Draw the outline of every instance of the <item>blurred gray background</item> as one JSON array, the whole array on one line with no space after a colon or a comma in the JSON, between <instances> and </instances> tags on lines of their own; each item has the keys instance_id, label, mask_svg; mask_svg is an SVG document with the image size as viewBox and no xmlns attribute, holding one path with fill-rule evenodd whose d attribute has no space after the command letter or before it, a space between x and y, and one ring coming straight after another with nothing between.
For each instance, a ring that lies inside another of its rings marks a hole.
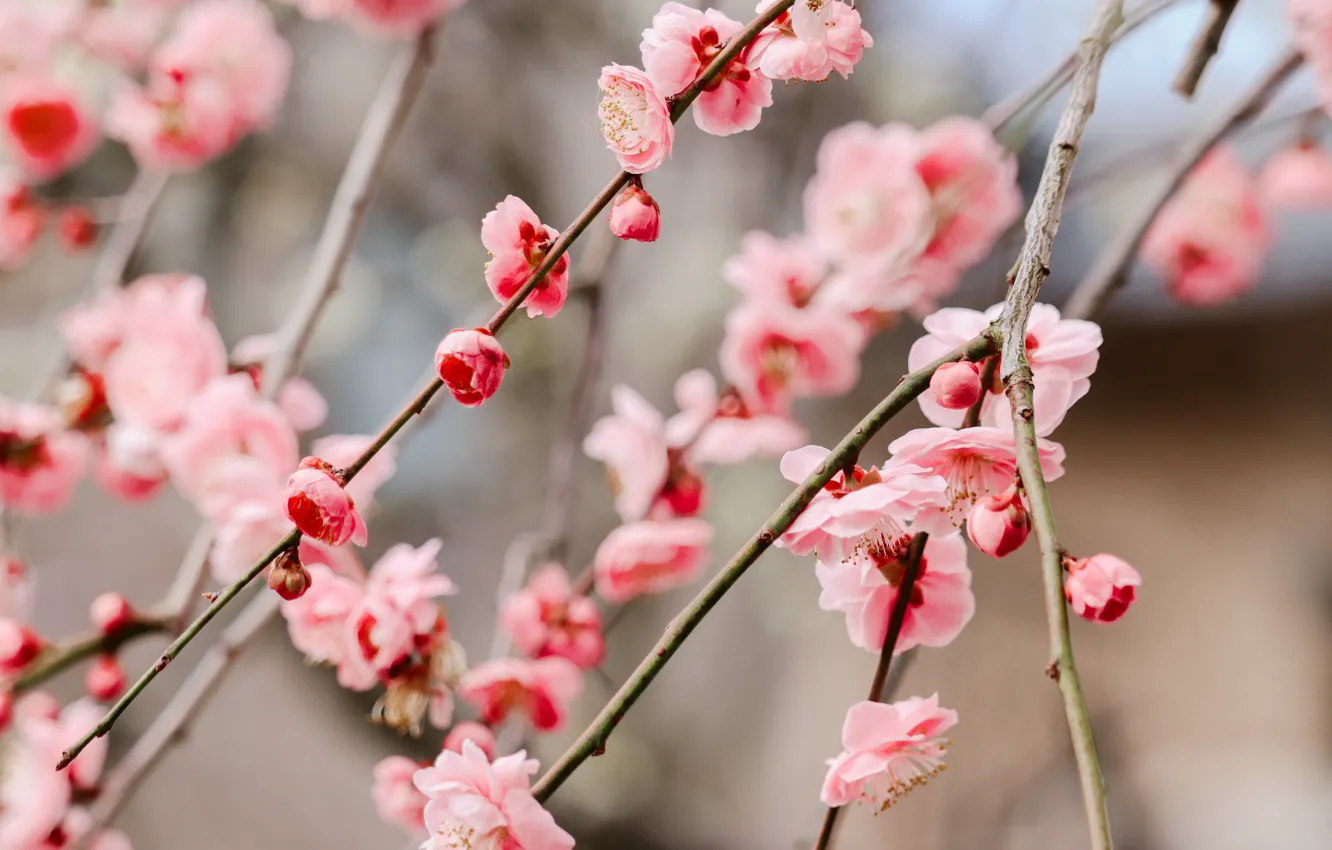
<instances>
[{"instance_id":1,"label":"blurred gray background","mask_svg":"<svg viewBox=\"0 0 1332 850\"><path fill-rule=\"evenodd\" d=\"M1144 574L1140 603L1116 626L1075 625L1075 641L1104 758L1120 850L1224 850L1332 848L1332 529L1332 395L1327 390L1329 215L1281 217L1279 242L1258 290L1220 311L1187 311L1170 305L1151 276L1139 272L1105 321L1106 345L1092 391L1060 428L1069 473L1052 488L1065 543L1077 552L1115 551ZM307 369L332 404L324 434L375 430L417 384L443 332L489 314L478 221L507 192L523 196L546 221L562 227L615 170L595 118L597 69L607 62L638 63L637 38L658 4L641 0L473 0L445 26L427 92L396 152L340 294L317 332ZM662 240L619 251L607 282L612 327L605 385L624 381L667 410L674 378L692 366L714 367L722 315L737 299L718 271L748 228L799 229L799 195L823 133L852 119L925 123L954 112L972 114L1041 76L1077 44L1093 0L862 0L858 5L876 42L850 81L781 86L757 131L721 140L682 123L673 160L646 181L663 208ZM553 798L552 810L583 848L785 850L809 846L822 814L817 793L847 705L861 698L876 659L848 643L841 615L819 611L812 564L774 551L725 599L596 758ZM377 820L369 795L372 764L389 752L429 756L439 739L411 742L363 722L373 696L341 691L329 671L308 668L276 627L243 657L229 683L120 819L140 850L316 847L396 850L405 838ZM885 815L851 810L838 846L933 849L1084 848L1085 831L1058 693L1045 677L1045 625L1033 546L1002 562L972 553L979 613L955 645L921 655L902 692L940 695L961 714L947 772ZM345 158L394 45L285 14L283 28L296 47L296 73L280 125L203 172L171 181L135 268L202 273L227 340L275 328L290 307ZM444 538L443 568L463 589L448 609L455 634L479 658L489 645L495 583L508 540L539 525L546 452L562 421L586 323L581 305L550 321L516 321L504 334L514 365L502 392L479 411L445 404L404 443L397 477L381 491L367 564L392 542ZM1114 49L1076 174L1047 296L1057 304L1161 173L1174 141L1225 106L1282 48L1288 35L1279 0L1244 0L1194 104L1167 90L1205 5L1189 0ZM21 526L18 544L40 578L38 625L52 635L81 628L95 594L114 586L143 604L159 597L197 525L191 509L170 493L145 508L119 505L86 484L71 512ZM20 396L57 347L53 316L81 293L91 264L48 247L22 272L0 279L0 390ZM626 677L692 588L638 604L613 628L604 680L592 675L567 731L539 741L535 750L548 764ZM713 471L710 517L718 526L714 568L754 530L789 488L770 461ZM816 443L831 444L896 381L918 328L909 321L872 343L859 387L847 397L798 407ZM599 466L581 460L570 568L580 570L615 520ZM1292 115L1314 103L1307 70L1239 142L1252 162L1293 138ZM116 752L150 721L201 649L193 646L126 715L111 738ZM66 187L74 194L115 194L130 182L132 163L109 144ZM954 303L983 308L995 300L1021 235L1015 234L969 277ZM1058 105L1020 131L1023 188L1032 191ZM913 410L871 445L871 458L922 418ZM143 643L125 656L133 673L159 649ZM733 18L749 18L753 3L721 1ZM81 677L71 674L56 690L74 695Z\"/></svg>"}]
</instances>

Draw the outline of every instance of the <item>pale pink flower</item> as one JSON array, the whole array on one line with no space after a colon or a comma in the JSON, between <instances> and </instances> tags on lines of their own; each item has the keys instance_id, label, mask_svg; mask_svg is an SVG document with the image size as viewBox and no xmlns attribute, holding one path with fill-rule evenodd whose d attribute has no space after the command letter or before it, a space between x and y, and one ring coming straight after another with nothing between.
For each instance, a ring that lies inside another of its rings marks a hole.
<instances>
[{"instance_id":1,"label":"pale pink flower","mask_svg":"<svg viewBox=\"0 0 1332 850\"><path fill-rule=\"evenodd\" d=\"M527 204L515 196L510 195L483 218L480 239L492 258L486 265L485 277L488 286L499 302L504 302L516 295L545 257L560 234L554 228L544 225ZM554 317L563 307L567 293L570 260L566 251L524 301L529 317L539 316Z\"/></svg>"},{"instance_id":2,"label":"pale pink flower","mask_svg":"<svg viewBox=\"0 0 1332 850\"><path fill-rule=\"evenodd\" d=\"M71 86L47 76L23 75L6 79L0 89L0 112L4 117L4 140L6 149L20 168L37 180L50 180L87 158L99 139L99 130L79 91Z\"/></svg>"},{"instance_id":3,"label":"pale pink flower","mask_svg":"<svg viewBox=\"0 0 1332 850\"><path fill-rule=\"evenodd\" d=\"M12 169L0 165L0 269L11 270L18 268L28 259L45 225L45 213L35 202L33 194Z\"/></svg>"},{"instance_id":4,"label":"pale pink flower","mask_svg":"<svg viewBox=\"0 0 1332 850\"><path fill-rule=\"evenodd\" d=\"M908 432L890 444L889 449L893 455L892 462L920 466L941 477L947 482L947 515L958 526L975 501L984 496L1002 492L1010 486L1017 472L1015 444L1012 428L982 426L960 430L945 428L922 428ZM1064 449L1059 444L1039 438L1037 444L1042 474L1047 481L1052 481L1063 475ZM929 521L928 516L921 516L921 521Z\"/></svg>"},{"instance_id":5,"label":"pale pink flower","mask_svg":"<svg viewBox=\"0 0 1332 850\"><path fill-rule=\"evenodd\" d=\"M537 658L551 656L566 658L582 669L596 668L604 658L605 648L600 610L591 598L574 592L568 574L562 566L552 563L538 570L528 582L527 586L505 600L499 612L497 623L508 632L516 646L526 655Z\"/></svg>"},{"instance_id":6,"label":"pale pink flower","mask_svg":"<svg viewBox=\"0 0 1332 850\"><path fill-rule=\"evenodd\" d=\"M377 763L373 771L373 782L371 793L379 817L383 822L400 827L412 835L425 834L424 813L428 798L414 785L413 776L422 768L421 764L403 756L389 756Z\"/></svg>"},{"instance_id":7,"label":"pale pink flower","mask_svg":"<svg viewBox=\"0 0 1332 850\"><path fill-rule=\"evenodd\" d=\"M346 485L346 490L363 510L372 506L377 490L396 473L397 445L390 443L382 448ZM371 435L328 435L314 441L311 446L312 454L324 459L336 467L345 468L353 464L372 444L376 438Z\"/></svg>"},{"instance_id":8,"label":"pale pink flower","mask_svg":"<svg viewBox=\"0 0 1332 850\"><path fill-rule=\"evenodd\" d=\"M935 518L947 504L944 480L925 469L893 460L881 468L872 466L867 470L856 464L850 476L842 469L822 488L777 541L777 545L800 555L815 553L822 559L834 562L851 558L854 553L864 551L887 557L903 549L914 531L943 531L939 523L918 527L915 520L922 515ZM811 445L786 453L779 465L783 476L792 483L800 483L819 469L830 453L827 449Z\"/></svg>"},{"instance_id":9,"label":"pale pink flower","mask_svg":"<svg viewBox=\"0 0 1332 850\"><path fill-rule=\"evenodd\" d=\"M187 322L196 317L208 317L207 286L200 277L182 274L145 275L123 287L100 293L94 300L76 305L62 312L57 323L71 358L90 373L104 372L109 359L132 332L143 324L145 315L148 323Z\"/></svg>"},{"instance_id":10,"label":"pale pink flower","mask_svg":"<svg viewBox=\"0 0 1332 850\"><path fill-rule=\"evenodd\" d=\"M358 690L368 689L373 683L373 676L366 682L360 666L353 668L347 663L353 644L349 639L347 626L351 613L362 602L366 592L361 582L336 574L323 563L310 563L305 565L311 577L311 585L305 594L294 600L281 602L281 610L287 623L289 636L294 646L312 661L339 667L339 682L345 687L353 687Z\"/></svg>"},{"instance_id":11,"label":"pale pink flower","mask_svg":"<svg viewBox=\"0 0 1332 850\"><path fill-rule=\"evenodd\" d=\"M288 480L286 507L287 516L303 534L327 545L340 546L350 542L363 546L367 543L367 530L364 521L355 507L353 499L346 491L342 482L327 462L315 457L306 457Z\"/></svg>"},{"instance_id":12,"label":"pale pink flower","mask_svg":"<svg viewBox=\"0 0 1332 850\"><path fill-rule=\"evenodd\" d=\"M878 810L887 808L944 769L944 755L948 741L941 736L957 723L957 712L939 707L937 694L927 699L914 697L891 704L863 701L852 706L847 712L842 733L843 753L829 761L830 768L821 793L821 802L833 808L862 800Z\"/></svg>"},{"instance_id":13,"label":"pale pink flower","mask_svg":"<svg viewBox=\"0 0 1332 850\"><path fill-rule=\"evenodd\" d=\"M589 431L583 442L583 450L590 457L606 464L608 478L616 495L615 506L622 519L632 521L646 517L665 484L670 467L669 450L665 434L665 424L659 411L628 386L616 385L610 390L613 414L600 418Z\"/></svg>"},{"instance_id":14,"label":"pale pink flower","mask_svg":"<svg viewBox=\"0 0 1332 850\"><path fill-rule=\"evenodd\" d=\"M353 22L396 35L412 35L462 4L464 0L305 0L299 3L302 7L336 5L341 6L350 5L348 18ZM315 18L322 15L310 15Z\"/></svg>"},{"instance_id":15,"label":"pale pink flower","mask_svg":"<svg viewBox=\"0 0 1332 850\"><path fill-rule=\"evenodd\" d=\"M51 67L82 4L73 3L68 0L46 0L36 3L25 0L3 0L0 4L0 67L8 71L46 71Z\"/></svg>"},{"instance_id":16,"label":"pale pink flower","mask_svg":"<svg viewBox=\"0 0 1332 850\"><path fill-rule=\"evenodd\" d=\"M488 727L480 723L469 721L465 721L456 724L450 729L443 742L441 751L447 750L459 753L463 751L464 743L470 741L489 759L494 757L497 741L495 733Z\"/></svg>"},{"instance_id":17,"label":"pale pink flower","mask_svg":"<svg viewBox=\"0 0 1332 850\"><path fill-rule=\"evenodd\" d=\"M435 367L441 381L459 403L467 407L479 406L497 391L510 364L509 358L492 332L485 328L478 327L473 329L454 329L440 342L435 355Z\"/></svg>"},{"instance_id":18,"label":"pale pink flower","mask_svg":"<svg viewBox=\"0 0 1332 850\"><path fill-rule=\"evenodd\" d=\"M805 442L806 432L802 425L785 415L767 412L732 387L728 387L719 394L715 378L704 368L683 374L675 384L675 399L681 410L666 423L665 433L671 445L689 445L689 458L700 464L736 464L753 457L777 457Z\"/></svg>"},{"instance_id":19,"label":"pale pink flower","mask_svg":"<svg viewBox=\"0 0 1332 850\"><path fill-rule=\"evenodd\" d=\"M783 13L756 38L751 47L753 60L760 72L773 79L824 81L834 69L847 79L862 56L864 49L873 45L872 37L861 26L861 16L855 8L837 0L797 0L789 11ZM762 0L757 8L760 13L772 5L772 0Z\"/></svg>"},{"instance_id":20,"label":"pale pink flower","mask_svg":"<svg viewBox=\"0 0 1332 850\"><path fill-rule=\"evenodd\" d=\"M248 500L239 502L223 512L216 522L213 545L209 561L212 575L219 581L229 583L238 579L290 532L291 525L282 508L283 492L280 481L274 481L272 497L266 500Z\"/></svg>"},{"instance_id":21,"label":"pale pink flower","mask_svg":"<svg viewBox=\"0 0 1332 850\"><path fill-rule=\"evenodd\" d=\"M1064 586L1066 599L1077 614L1085 619L1098 622L1113 622L1121 617L1135 600L1137 587L1141 585L1141 576L1130 564L1110 554L1099 554L1086 558L1066 558L1064 564L1066 574Z\"/></svg>"},{"instance_id":22,"label":"pale pink flower","mask_svg":"<svg viewBox=\"0 0 1332 850\"><path fill-rule=\"evenodd\" d=\"M1259 192L1264 203L1272 206L1294 208L1318 208L1332 205L1332 157L1321 147L1300 145L1279 151L1268 159L1258 175Z\"/></svg>"},{"instance_id":23,"label":"pale pink flower","mask_svg":"<svg viewBox=\"0 0 1332 850\"><path fill-rule=\"evenodd\" d=\"M582 673L575 664L562 657L546 657L534 660L511 658L492 659L472 668L463 676L459 686L459 695L478 708L483 722L493 726L504 721L510 714L516 712L525 716L536 731L555 731L563 726L569 703L582 692Z\"/></svg>"},{"instance_id":24,"label":"pale pink flower","mask_svg":"<svg viewBox=\"0 0 1332 850\"><path fill-rule=\"evenodd\" d=\"M425 824L430 837L421 850L455 850L459 848L494 848L498 850L572 850L575 840L560 828L549 813L534 799L529 789L531 778L539 769L539 762L527 759L524 750L499 759L492 764L475 744L466 742L461 753L442 751L434 766L420 771L415 775L415 784L430 799L425 811Z\"/></svg>"},{"instance_id":25,"label":"pale pink flower","mask_svg":"<svg viewBox=\"0 0 1332 850\"><path fill-rule=\"evenodd\" d=\"M631 181L620 193L613 204L609 216L609 225L612 232L621 239L648 242L656 241L660 233L660 210L654 198L642 187L641 182Z\"/></svg>"},{"instance_id":26,"label":"pale pink flower","mask_svg":"<svg viewBox=\"0 0 1332 850\"><path fill-rule=\"evenodd\" d=\"M278 390L275 401L295 430L301 432L312 430L323 424L328 414L327 401L315 386L303 376L294 376L287 379ZM278 347L280 340L277 334L264 334L247 337L236 344L231 354L231 361L250 375L255 384L257 390L261 390L266 361Z\"/></svg>"},{"instance_id":27,"label":"pale pink flower","mask_svg":"<svg viewBox=\"0 0 1332 850\"><path fill-rule=\"evenodd\" d=\"M373 566L365 587L368 597L382 596L407 622L415 635L426 635L435 627L439 612L438 606L433 600L441 596L452 596L458 592L457 586L445 575L438 573L438 555L443 545L440 539L434 538L417 547L401 542L389 548Z\"/></svg>"},{"instance_id":28,"label":"pale pink flower","mask_svg":"<svg viewBox=\"0 0 1332 850\"><path fill-rule=\"evenodd\" d=\"M708 548L714 534L712 525L697 519L673 519L671 520L632 522L615 528L599 546L594 559L594 566L597 592L607 601L615 603L625 602L640 595L661 593L694 581L708 557Z\"/></svg>"},{"instance_id":29,"label":"pale pink flower","mask_svg":"<svg viewBox=\"0 0 1332 850\"><path fill-rule=\"evenodd\" d=\"M130 83L123 84L111 99L104 117L105 134L124 143L140 167L158 171L181 172L194 170L227 151L239 140L237 122L231 94L223 81L207 76L173 78L155 74L150 77L146 88Z\"/></svg>"},{"instance_id":30,"label":"pale pink flower","mask_svg":"<svg viewBox=\"0 0 1332 850\"><path fill-rule=\"evenodd\" d=\"M20 558L11 554L0 554L0 618L9 618L24 622L31 620L34 608L36 579L26 563Z\"/></svg>"},{"instance_id":31,"label":"pale pink flower","mask_svg":"<svg viewBox=\"0 0 1332 850\"><path fill-rule=\"evenodd\" d=\"M700 11L675 2L666 2L654 17L650 28L643 33L641 52L647 76L661 97L671 97L690 87L725 45L743 26L715 9ZM705 132L723 136L754 128L760 120L762 109L772 104L772 81L757 70L750 45L743 50L699 96L691 110L696 124Z\"/></svg>"},{"instance_id":32,"label":"pale pink flower","mask_svg":"<svg viewBox=\"0 0 1332 850\"><path fill-rule=\"evenodd\" d=\"M1217 304L1232 299L1256 285L1266 253L1270 250L1274 237L1261 198L1258 182L1229 146L1223 144L1216 146L1188 177L1181 188L1160 211L1142 241L1141 260L1164 278L1169 295L1186 304L1201 306Z\"/></svg>"},{"instance_id":33,"label":"pale pink flower","mask_svg":"<svg viewBox=\"0 0 1332 850\"><path fill-rule=\"evenodd\" d=\"M56 718L29 716L20 722L20 733L24 739L43 751L54 752L57 756L94 728L104 715L104 710L95 703L86 699L80 699L65 706ZM75 789L86 791L96 787L106 760L109 743L106 736L94 738L65 770L66 779ZM56 761L46 764L46 769L53 769Z\"/></svg>"},{"instance_id":34,"label":"pale pink flower","mask_svg":"<svg viewBox=\"0 0 1332 850\"><path fill-rule=\"evenodd\" d=\"M58 720L40 717L29 717L25 719L16 718L14 739L7 752L5 770L0 775L0 846L17 850L42 847L50 833L58 827L68 811L71 799L71 784L68 774L54 770L64 748L57 732L53 732L52 727L58 728ZM97 739L93 745L105 745L105 739Z\"/></svg>"},{"instance_id":35,"label":"pale pink flower","mask_svg":"<svg viewBox=\"0 0 1332 850\"><path fill-rule=\"evenodd\" d=\"M674 127L667 102L644 72L636 68L613 64L603 67L599 81L601 95L599 110L602 133L608 148L614 152L621 168L635 174L647 173L660 166L670 155L674 139Z\"/></svg>"},{"instance_id":36,"label":"pale pink flower","mask_svg":"<svg viewBox=\"0 0 1332 850\"><path fill-rule=\"evenodd\" d=\"M823 610L844 612L851 643L875 654L882 650L906 567L906 546L886 552L865 549L839 564L821 558L816 564L816 575L822 588L818 604ZM971 589L971 573L966 564L966 545L959 533L944 536L929 536L900 635L894 650L897 654L918 645L937 647L946 646L956 638L975 613L975 599Z\"/></svg>"},{"instance_id":37,"label":"pale pink flower","mask_svg":"<svg viewBox=\"0 0 1332 850\"><path fill-rule=\"evenodd\" d=\"M54 513L67 503L87 465L89 450L87 440L80 434L62 429L61 415L52 408L26 403L16 403L0 398L0 504L28 517Z\"/></svg>"},{"instance_id":38,"label":"pale pink flower","mask_svg":"<svg viewBox=\"0 0 1332 850\"><path fill-rule=\"evenodd\" d=\"M726 280L751 299L765 302L786 303L795 308L805 308L811 303L828 273L828 263L808 238L800 234L780 240L763 231L751 231L742 238L740 255L732 257L724 263L722 273Z\"/></svg>"},{"instance_id":39,"label":"pale pink flower","mask_svg":"<svg viewBox=\"0 0 1332 850\"><path fill-rule=\"evenodd\" d=\"M1021 547L1029 535L1031 528L1030 518L1016 484L1002 494L978 499L969 514L966 525L968 535L977 548L992 557L1001 558Z\"/></svg>"},{"instance_id":40,"label":"pale pink flower","mask_svg":"<svg viewBox=\"0 0 1332 850\"><path fill-rule=\"evenodd\" d=\"M741 303L728 314L719 357L723 375L749 397L756 398L765 409L785 412L792 397L837 396L849 391L860 377L859 357L866 340L864 329L845 313L826 308L797 310L783 306L752 300Z\"/></svg>"},{"instance_id":41,"label":"pale pink flower","mask_svg":"<svg viewBox=\"0 0 1332 850\"><path fill-rule=\"evenodd\" d=\"M920 137L908 127L892 124L877 129L864 122L854 122L826 134L818 150L816 171L805 190L804 203L805 220L811 236L822 251L848 269L866 274L887 275L904 270L929 243L935 227L934 201L927 184L915 168L922 151Z\"/></svg>"},{"instance_id":42,"label":"pale pink flower","mask_svg":"<svg viewBox=\"0 0 1332 850\"><path fill-rule=\"evenodd\" d=\"M105 430L103 441L98 447L93 469L96 480L111 494L128 501L142 501L153 497L166 484L168 473L161 459L161 435L154 430L126 423L114 422Z\"/></svg>"}]
</instances>

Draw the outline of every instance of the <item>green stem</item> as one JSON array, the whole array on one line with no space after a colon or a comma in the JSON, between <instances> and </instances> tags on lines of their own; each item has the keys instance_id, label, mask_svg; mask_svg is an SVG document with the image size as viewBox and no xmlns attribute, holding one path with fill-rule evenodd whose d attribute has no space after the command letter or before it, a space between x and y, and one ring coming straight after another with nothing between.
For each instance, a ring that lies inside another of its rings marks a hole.
<instances>
[{"instance_id":1,"label":"green stem","mask_svg":"<svg viewBox=\"0 0 1332 850\"><path fill-rule=\"evenodd\" d=\"M50 678L81 661L103 653L113 653L124 644L146 635L170 633L174 618L169 616L145 616L135 620L113 634L92 633L49 647L31 663L13 683L12 690L15 695L28 691Z\"/></svg>"}]
</instances>

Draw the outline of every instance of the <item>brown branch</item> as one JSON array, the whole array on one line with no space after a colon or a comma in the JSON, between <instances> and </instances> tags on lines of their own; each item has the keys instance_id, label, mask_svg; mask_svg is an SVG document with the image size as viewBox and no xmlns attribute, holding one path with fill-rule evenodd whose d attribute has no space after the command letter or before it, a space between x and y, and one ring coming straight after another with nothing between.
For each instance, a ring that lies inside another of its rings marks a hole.
<instances>
[{"instance_id":1,"label":"brown branch","mask_svg":"<svg viewBox=\"0 0 1332 850\"><path fill-rule=\"evenodd\" d=\"M1186 99L1192 99L1205 69L1219 50L1222 36L1238 4L1238 0L1210 0L1204 20L1190 47L1184 62L1172 84L1172 89Z\"/></svg>"}]
</instances>

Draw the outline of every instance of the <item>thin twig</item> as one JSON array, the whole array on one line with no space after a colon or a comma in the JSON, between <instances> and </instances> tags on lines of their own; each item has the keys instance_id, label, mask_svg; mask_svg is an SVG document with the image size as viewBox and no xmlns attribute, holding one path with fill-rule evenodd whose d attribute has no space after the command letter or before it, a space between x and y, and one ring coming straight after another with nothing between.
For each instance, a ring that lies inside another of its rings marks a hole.
<instances>
[{"instance_id":1,"label":"thin twig","mask_svg":"<svg viewBox=\"0 0 1332 850\"><path fill-rule=\"evenodd\" d=\"M888 628L877 666L870 685L867 699L876 702L886 702L891 692L888 683L897 646L919 572L928 535L920 532L911 540L906 555L906 564L891 614ZM842 807L827 807L813 850L825 850L832 846L836 826ZM898 668L905 666L899 662Z\"/></svg>"},{"instance_id":2,"label":"thin twig","mask_svg":"<svg viewBox=\"0 0 1332 850\"><path fill-rule=\"evenodd\" d=\"M1117 290L1127 282L1128 272L1142 241L1159 212L1184 183L1190 173L1212 148L1228 135L1257 117L1289 78L1304 62L1302 54L1293 48L1288 50L1234 104L1211 124L1203 128L1181 146L1168 178L1147 201L1140 212L1099 255L1086 277L1069 299L1062 313L1069 318L1083 318L1098 313Z\"/></svg>"},{"instance_id":3,"label":"thin twig","mask_svg":"<svg viewBox=\"0 0 1332 850\"><path fill-rule=\"evenodd\" d=\"M124 644L146 635L169 633L173 627L174 616L146 612L121 629L109 635L99 632L92 632L49 648L35 659L12 684L12 693L19 694L32 689L55 675L84 660L100 654L114 652Z\"/></svg>"},{"instance_id":4,"label":"thin twig","mask_svg":"<svg viewBox=\"0 0 1332 850\"><path fill-rule=\"evenodd\" d=\"M1218 52L1223 34L1238 4L1238 0L1210 0L1203 22L1191 45L1185 60L1172 84L1172 89L1186 99L1192 99L1206 67Z\"/></svg>"},{"instance_id":5,"label":"thin twig","mask_svg":"<svg viewBox=\"0 0 1332 850\"><path fill-rule=\"evenodd\" d=\"M588 727L533 788L537 800L545 800L587 759L603 750L610 735L629 710L695 629L726 593L790 525L826 483L852 459L884 425L927 388L930 378L941 365L964 358L973 359L993 352L988 336L982 335L916 371L904 376L893 391L841 440L821 465L785 499L764 525L670 624L661 638L629 678Z\"/></svg>"}]
</instances>

